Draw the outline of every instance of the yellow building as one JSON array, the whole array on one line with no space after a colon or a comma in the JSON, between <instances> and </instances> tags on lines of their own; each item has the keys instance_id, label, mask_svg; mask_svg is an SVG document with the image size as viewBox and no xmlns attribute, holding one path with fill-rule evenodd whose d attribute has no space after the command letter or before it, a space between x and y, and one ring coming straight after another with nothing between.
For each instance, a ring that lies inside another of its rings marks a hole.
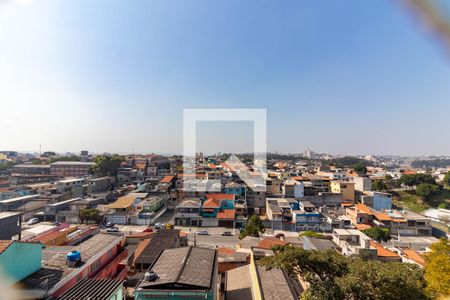
<instances>
[{"instance_id":1,"label":"yellow building","mask_svg":"<svg viewBox=\"0 0 450 300\"><path fill-rule=\"evenodd\" d=\"M333 193L342 194L343 200L346 201L350 201L355 202L355 184L351 182L337 181L332 181L330 186L331 188L331 192Z\"/></svg>"}]
</instances>

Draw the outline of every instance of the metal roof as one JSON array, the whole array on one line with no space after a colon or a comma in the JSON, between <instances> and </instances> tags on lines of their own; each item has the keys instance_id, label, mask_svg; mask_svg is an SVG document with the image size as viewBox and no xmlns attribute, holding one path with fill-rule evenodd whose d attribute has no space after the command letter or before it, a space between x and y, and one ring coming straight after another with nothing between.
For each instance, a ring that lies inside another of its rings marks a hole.
<instances>
[{"instance_id":1,"label":"metal roof","mask_svg":"<svg viewBox=\"0 0 450 300\"><path fill-rule=\"evenodd\" d=\"M112 294L113 294L123 285L123 281L119 280L109 279L98 279L86 278L77 283L75 286L66 292L61 296L57 299L62 300L106 300L111 299Z\"/></svg>"}]
</instances>

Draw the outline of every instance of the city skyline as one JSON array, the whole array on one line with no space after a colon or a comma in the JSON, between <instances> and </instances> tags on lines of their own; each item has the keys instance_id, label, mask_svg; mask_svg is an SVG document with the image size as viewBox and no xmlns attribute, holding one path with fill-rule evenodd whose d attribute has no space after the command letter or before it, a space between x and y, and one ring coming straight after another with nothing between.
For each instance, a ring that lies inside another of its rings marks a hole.
<instances>
[{"instance_id":1,"label":"city skyline","mask_svg":"<svg viewBox=\"0 0 450 300\"><path fill-rule=\"evenodd\" d=\"M117 1L80 2L62 1L2 1L0 5L0 102L4 109L0 122L0 149L37 151L40 143L45 150L77 152L83 148L98 153L106 152L182 153L182 116L184 108L267 108L268 151L287 153L301 153L307 147L321 153L344 154L384 154L412 156L429 155L450 155L450 140L444 138L446 129L450 128L450 120L446 114L450 107L450 88L447 83L450 73L450 63L447 54L432 35L428 34L410 12L395 1L374 2L370 7L358 1L350 1L344 6L338 0L324 3L288 2L282 7L271 2L248 2L230 1L211 4L206 1L183 3L173 1L137 2L133 6ZM227 149L229 143L211 131L203 138L221 149ZM241 137L240 142L232 144L246 144L246 137ZM214 127L226 133L226 127Z\"/></svg>"}]
</instances>

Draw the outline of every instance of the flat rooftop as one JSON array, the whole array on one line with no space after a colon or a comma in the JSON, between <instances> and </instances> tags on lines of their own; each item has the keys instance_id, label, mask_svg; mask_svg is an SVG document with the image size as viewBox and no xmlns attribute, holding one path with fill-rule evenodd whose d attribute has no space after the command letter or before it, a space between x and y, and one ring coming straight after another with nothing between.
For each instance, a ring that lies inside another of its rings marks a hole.
<instances>
[{"instance_id":1,"label":"flat rooftop","mask_svg":"<svg viewBox=\"0 0 450 300\"><path fill-rule=\"evenodd\" d=\"M0 212L0 219L7 218L14 216L15 216L21 215L21 212Z\"/></svg>"},{"instance_id":2,"label":"flat rooftop","mask_svg":"<svg viewBox=\"0 0 450 300\"><path fill-rule=\"evenodd\" d=\"M59 282L84 265L88 261L108 246L112 244L113 242L122 238L122 236L104 233L99 233L82 242L81 244L74 246L50 246L43 249L43 263L41 269L30 275L18 283L23 289L34 290L41 290L46 287L50 290ZM67 264L66 254L73 250L77 250L81 251L81 263L75 267L69 267Z\"/></svg>"}]
</instances>

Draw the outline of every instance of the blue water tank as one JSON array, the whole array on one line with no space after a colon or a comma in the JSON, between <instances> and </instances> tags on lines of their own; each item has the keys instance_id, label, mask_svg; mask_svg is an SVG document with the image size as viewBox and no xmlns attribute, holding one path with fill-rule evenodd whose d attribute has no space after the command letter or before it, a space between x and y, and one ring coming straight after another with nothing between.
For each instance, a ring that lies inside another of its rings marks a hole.
<instances>
[{"instance_id":1,"label":"blue water tank","mask_svg":"<svg viewBox=\"0 0 450 300\"><path fill-rule=\"evenodd\" d=\"M70 252L67 255L67 260L73 262L80 261L81 259L81 255L80 251L74 250Z\"/></svg>"}]
</instances>

